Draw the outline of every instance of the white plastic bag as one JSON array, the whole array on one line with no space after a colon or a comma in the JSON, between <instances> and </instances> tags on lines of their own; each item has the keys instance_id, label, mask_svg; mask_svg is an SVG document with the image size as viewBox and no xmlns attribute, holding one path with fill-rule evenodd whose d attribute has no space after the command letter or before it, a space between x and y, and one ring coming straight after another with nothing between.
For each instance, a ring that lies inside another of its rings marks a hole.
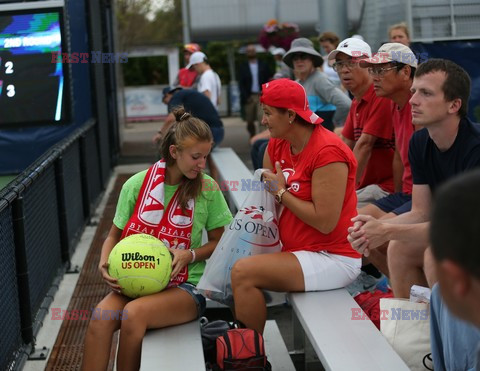
<instances>
[{"instance_id":1,"label":"white plastic bag","mask_svg":"<svg viewBox=\"0 0 480 371\"><path fill-rule=\"evenodd\" d=\"M231 271L234 264L239 258L255 255L282 251L279 236L278 220L274 197L264 189L263 184L260 180L260 175L264 169L260 169L255 172L252 184L252 188L241 208L237 213L228 227L225 231L211 256L207 262L205 270L198 284L197 288L204 296L229 306L233 306L233 297L231 285Z\"/></svg>"}]
</instances>

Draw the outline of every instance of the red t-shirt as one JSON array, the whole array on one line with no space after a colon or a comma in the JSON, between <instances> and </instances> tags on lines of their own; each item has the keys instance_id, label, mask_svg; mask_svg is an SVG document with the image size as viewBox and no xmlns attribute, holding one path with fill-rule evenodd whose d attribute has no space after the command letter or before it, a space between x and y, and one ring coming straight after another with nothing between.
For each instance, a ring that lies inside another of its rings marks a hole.
<instances>
[{"instance_id":1,"label":"red t-shirt","mask_svg":"<svg viewBox=\"0 0 480 371\"><path fill-rule=\"evenodd\" d=\"M362 133L365 133L377 137L372 150L370 158L364 170L364 172L357 189L360 189L372 184L377 184L385 191L390 193L394 192L394 187L392 165L395 148L395 142L391 114L391 100L376 96L372 83L360 101L354 98L342 132L342 135L346 138L354 141L358 141Z\"/></svg>"},{"instance_id":2,"label":"red t-shirt","mask_svg":"<svg viewBox=\"0 0 480 371\"><path fill-rule=\"evenodd\" d=\"M191 87L195 81L197 77L197 72L193 70L190 70L186 68L183 68L179 70L178 77L178 81L180 86L185 87Z\"/></svg>"},{"instance_id":3,"label":"red t-shirt","mask_svg":"<svg viewBox=\"0 0 480 371\"><path fill-rule=\"evenodd\" d=\"M392 102L392 116L397 148L400 154L404 169L402 180L402 192L408 194L412 194L412 175L409 160L408 158L409 142L415 130L412 121L411 106L408 100L404 107L401 110L396 103Z\"/></svg>"},{"instance_id":4,"label":"red t-shirt","mask_svg":"<svg viewBox=\"0 0 480 371\"><path fill-rule=\"evenodd\" d=\"M357 201L355 189L355 177L357 165L356 160L350 148L335 134L326 129L320 124L314 129L310 139L303 151L296 155L291 154L289 141L271 138L268 145L268 153L272 164L279 160L290 192L301 200L312 201L312 192L311 185L313 170L335 162L342 162L348 164L348 178L344 201L340 217L336 227L330 234L324 234L303 222L288 209L284 208L279 221L280 238L283 245L283 251L295 251L299 250L316 251L326 251L336 254L357 258L361 255L353 250L347 239L347 228L352 225L351 218L357 215L356 207Z\"/></svg>"}]
</instances>

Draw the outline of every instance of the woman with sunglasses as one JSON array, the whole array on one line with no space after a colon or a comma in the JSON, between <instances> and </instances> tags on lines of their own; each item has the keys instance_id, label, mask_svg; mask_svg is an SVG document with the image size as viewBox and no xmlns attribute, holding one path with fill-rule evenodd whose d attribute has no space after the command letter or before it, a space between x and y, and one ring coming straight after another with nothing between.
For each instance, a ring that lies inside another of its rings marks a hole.
<instances>
[{"instance_id":1,"label":"woman with sunglasses","mask_svg":"<svg viewBox=\"0 0 480 371\"><path fill-rule=\"evenodd\" d=\"M338 136L322 127L322 119L310 110L304 88L299 83L286 79L279 79L263 84L261 100L264 113L262 121L271 134L263 166L268 169L262 174L266 190L274 195L282 210L278 221L282 252L252 256L238 260L233 267L231 275L235 306L234 310L236 318L250 328L263 332L267 314L263 289L281 292L298 292L336 289L351 284L360 273L361 261L360 255L352 249L347 239L347 229L352 224L351 219L357 214L356 207L355 179L357 164L353 153Z\"/></svg>"},{"instance_id":2,"label":"woman with sunglasses","mask_svg":"<svg viewBox=\"0 0 480 371\"><path fill-rule=\"evenodd\" d=\"M327 78L325 74L316 68L323 66L323 57L314 49L313 44L309 39L303 38L293 40L290 50L284 55L283 60L287 65L293 69L298 82L305 88L310 106L311 110L323 119L323 126L333 132L335 124L343 125L350 109L351 101L349 97L338 88Z\"/></svg>"}]
</instances>

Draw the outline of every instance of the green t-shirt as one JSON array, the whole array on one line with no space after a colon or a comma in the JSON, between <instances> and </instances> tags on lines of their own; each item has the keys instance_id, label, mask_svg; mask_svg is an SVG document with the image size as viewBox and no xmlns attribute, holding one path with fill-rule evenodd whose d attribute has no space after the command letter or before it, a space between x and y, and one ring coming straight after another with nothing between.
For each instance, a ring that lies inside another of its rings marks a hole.
<instances>
[{"instance_id":1,"label":"green t-shirt","mask_svg":"<svg viewBox=\"0 0 480 371\"><path fill-rule=\"evenodd\" d=\"M202 234L204 228L208 231L228 225L233 217L224 198L221 192L213 179L204 173L203 176L204 180L201 195L196 199L193 220L191 243L190 248L195 249L202 246ZM113 220L114 225L120 229L123 230L134 211L136 202L147 171L146 170L134 175L125 182L122 188L117 205L115 216ZM188 269L189 274L188 281L196 286L205 268L205 261L190 263ZM179 185L170 185L164 184L165 194L164 204L168 205Z\"/></svg>"}]
</instances>

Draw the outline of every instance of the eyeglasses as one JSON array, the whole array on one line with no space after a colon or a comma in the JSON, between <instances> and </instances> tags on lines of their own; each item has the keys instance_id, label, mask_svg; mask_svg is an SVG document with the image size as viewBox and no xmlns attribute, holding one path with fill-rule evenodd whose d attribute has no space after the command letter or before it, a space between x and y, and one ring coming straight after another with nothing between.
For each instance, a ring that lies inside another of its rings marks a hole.
<instances>
[{"instance_id":1,"label":"eyeglasses","mask_svg":"<svg viewBox=\"0 0 480 371\"><path fill-rule=\"evenodd\" d=\"M298 60L296 59L305 60L310 58L310 56L308 54L304 53L294 53L292 57L293 60Z\"/></svg>"},{"instance_id":2,"label":"eyeglasses","mask_svg":"<svg viewBox=\"0 0 480 371\"><path fill-rule=\"evenodd\" d=\"M333 66L334 71L339 72L341 71L343 67L347 67L349 69L356 68L354 67L358 66L358 62L357 61L353 61L353 59L350 59L346 60L333 63L332 68Z\"/></svg>"},{"instance_id":3,"label":"eyeglasses","mask_svg":"<svg viewBox=\"0 0 480 371\"><path fill-rule=\"evenodd\" d=\"M368 73L373 76L376 76L383 77L387 71L395 69L397 69L397 66L393 66L393 67L386 68L382 67L369 67L368 69Z\"/></svg>"}]
</instances>

